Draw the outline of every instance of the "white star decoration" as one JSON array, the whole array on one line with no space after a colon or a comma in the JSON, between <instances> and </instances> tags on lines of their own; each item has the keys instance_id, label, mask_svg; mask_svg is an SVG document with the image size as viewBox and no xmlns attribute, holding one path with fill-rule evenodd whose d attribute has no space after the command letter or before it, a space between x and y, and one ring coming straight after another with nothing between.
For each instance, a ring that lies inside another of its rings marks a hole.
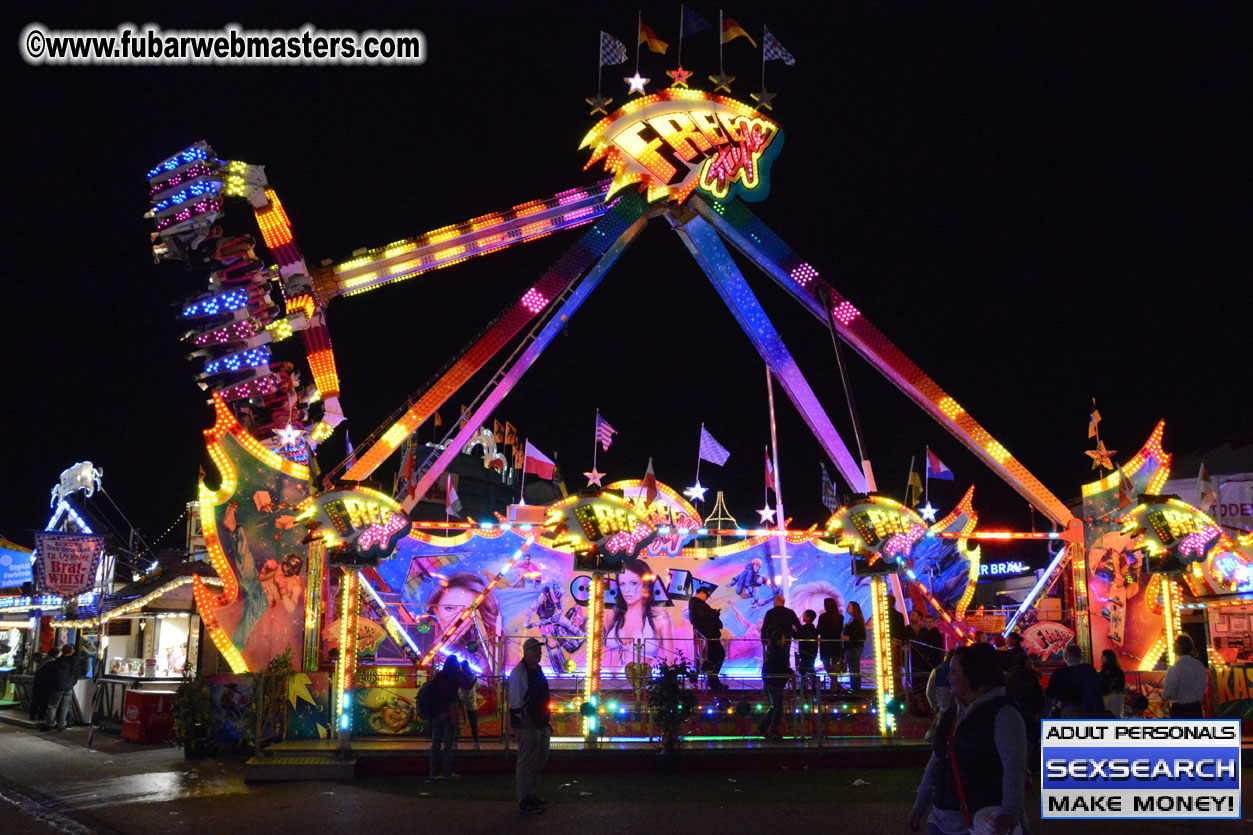
<instances>
[{"instance_id":1,"label":"white star decoration","mask_svg":"<svg viewBox=\"0 0 1253 835\"><path fill-rule=\"evenodd\" d=\"M922 519L929 522L935 522L936 520L937 509L935 508L928 502L918 511Z\"/></svg>"},{"instance_id":2,"label":"white star decoration","mask_svg":"<svg viewBox=\"0 0 1253 835\"><path fill-rule=\"evenodd\" d=\"M297 444L302 434L302 430L296 428L289 424L287 426L275 431L279 438L280 442L283 446L291 446Z\"/></svg>"},{"instance_id":3,"label":"white star decoration","mask_svg":"<svg viewBox=\"0 0 1253 835\"><path fill-rule=\"evenodd\" d=\"M775 522L776 510L770 507L768 503L760 509L756 511L760 517L760 523L765 524L769 523L772 524Z\"/></svg>"},{"instance_id":4,"label":"white star decoration","mask_svg":"<svg viewBox=\"0 0 1253 835\"><path fill-rule=\"evenodd\" d=\"M698 479L696 484L688 488L683 491L684 495L694 502L703 502L705 499L705 494L708 489L700 484Z\"/></svg>"},{"instance_id":5,"label":"white star decoration","mask_svg":"<svg viewBox=\"0 0 1253 835\"><path fill-rule=\"evenodd\" d=\"M633 77L624 77L623 80L629 84L628 96L637 93L641 95L646 95L645 87L652 79L643 77L637 71Z\"/></svg>"},{"instance_id":6,"label":"white star decoration","mask_svg":"<svg viewBox=\"0 0 1253 835\"><path fill-rule=\"evenodd\" d=\"M603 486L601 480L604 477L605 473L600 472L594 467L592 471L583 473L588 480L588 486L594 485L598 486Z\"/></svg>"}]
</instances>

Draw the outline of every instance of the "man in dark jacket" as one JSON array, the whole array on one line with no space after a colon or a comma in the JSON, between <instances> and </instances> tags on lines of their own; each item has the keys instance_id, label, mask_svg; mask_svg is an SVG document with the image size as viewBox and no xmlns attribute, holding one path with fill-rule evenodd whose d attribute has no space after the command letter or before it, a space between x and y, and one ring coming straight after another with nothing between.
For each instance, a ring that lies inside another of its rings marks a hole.
<instances>
[{"instance_id":1,"label":"man in dark jacket","mask_svg":"<svg viewBox=\"0 0 1253 835\"><path fill-rule=\"evenodd\" d=\"M789 642L786 632L774 632L764 658L762 674L763 686L770 703L769 711L759 724L757 729L759 734L768 739L781 739L780 726L783 713L784 690L792 672L789 663Z\"/></svg>"},{"instance_id":2,"label":"man in dark jacket","mask_svg":"<svg viewBox=\"0 0 1253 835\"><path fill-rule=\"evenodd\" d=\"M689 618L694 631L706 641L706 654L703 669L708 675L708 687L711 692L719 692L724 689L718 677L726 656L725 649L721 640L722 623L719 611L708 604L709 590L703 587L696 591L689 604Z\"/></svg>"},{"instance_id":3,"label":"man in dark jacket","mask_svg":"<svg viewBox=\"0 0 1253 835\"><path fill-rule=\"evenodd\" d=\"M837 666L844 658L842 638L844 626L844 617L835 598L828 597L823 601L824 610L819 616L816 623L819 634L819 650L823 666L832 688L837 687Z\"/></svg>"},{"instance_id":4,"label":"man in dark jacket","mask_svg":"<svg viewBox=\"0 0 1253 835\"><path fill-rule=\"evenodd\" d=\"M55 663L57 658L52 656L42 658L36 652L34 674L31 694L30 715L30 720L43 721L53 690L53 681L56 671Z\"/></svg>"},{"instance_id":5,"label":"man in dark jacket","mask_svg":"<svg viewBox=\"0 0 1253 835\"><path fill-rule=\"evenodd\" d=\"M442 669L434 675L433 683L435 712L432 721L432 740L430 752L430 779L460 779L452 770L452 758L458 731L458 723L455 711L458 704L460 689L472 687L474 681L467 668L463 668L457 656L448 656Z\"/></svg>"},{"instance_id":6,"label":"man in dark jacket","mask_svg":"<svg viewBox=\"0 0 1253 835\"><path fill-rule=\"evenodd\" d=\"M62 647L60 656L51 666L51 694L48 707L48 720L49 730L63 731L66 729L72 705L72 690L79 677L79 672L75 657L75 646L68 644Z\"/></svg>"},{"instance_id":7,"label":"man in dark jacket","mask_svg":"<svg viewBox=\"0 0 1253 835\"><path fill-rule=\"evenodd\" d=\"M777 634L783 634L787 641L785 651L790 648L790 641L795 635L801 624L797 614L785 605L785 599L783 595L776 595L774 599L774 606L763 617L761 625L761 633L764 649L768 648L773 637Z\"/></svg>"}]
</instances>

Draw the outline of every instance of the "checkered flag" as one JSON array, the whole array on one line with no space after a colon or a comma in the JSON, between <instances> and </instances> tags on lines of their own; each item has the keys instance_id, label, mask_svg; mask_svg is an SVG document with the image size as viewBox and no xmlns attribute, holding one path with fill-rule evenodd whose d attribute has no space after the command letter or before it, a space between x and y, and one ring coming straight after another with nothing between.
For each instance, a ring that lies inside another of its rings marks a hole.
<instances>
[{"instance_id":1,"label":"checkered flag","mask_svg":"<svg viewBox=\"0 0 1253 835\"><path fill-rule=\"evenodd\" d=\"M711 462L720 466L724 465L729 456L729 451L718 442L714 438L705 428L702 423L699 447L699 459Z\"/></svg>"},{"instance_id":2,"label":"checkered flag","mask_svg":"<svg viewBox=\"0 0 1253 835\"><path fill-rule=\"evenodd\" d=\"M625 44L606 32L600 31L600 66L611 66L626 63L628 59L628 53Z\"/></svg>"},{"instance_id":3,"label":"checkered flag","mask_svg":"<svg viewBox=\"0 0 1253 835\"><path fill-rule=\"evenodd\" d=\"M791 66L795 65L795 60L791 53L787 51L773 34L763 27L764 34L763 43L763 56L766 61L779 59L783 60L786 65ZM605 52L602 46L602 57Z\"/></svg>"}]
</instances>

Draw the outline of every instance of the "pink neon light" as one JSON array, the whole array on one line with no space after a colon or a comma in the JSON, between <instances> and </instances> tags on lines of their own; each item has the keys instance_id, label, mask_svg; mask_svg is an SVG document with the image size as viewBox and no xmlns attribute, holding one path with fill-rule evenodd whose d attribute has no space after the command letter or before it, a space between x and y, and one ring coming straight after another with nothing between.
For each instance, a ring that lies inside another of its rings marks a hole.
<instances>
[{"instance_id":1,"label":"pink neon light","mask_svg":"<svg viewBox=\"0 0 1253 835\"><path fill-rule=\"evenodd\" d=\"M385 523L381 524L376 523L368 526L357 539L356 543L359 549L364 551L375 545L385 548L390 538L402 530L408 524L408 520L399 514L392 513Z\"/></svg>"},{"instance_id":2,"label":"pink neon light","mask_svg":"<svg viewBox=\"0 0 1253 835\"><path fill-rule=\"evenodd\" d=\"M573 202L577 202L588 197L588 189L575 189L558 194L558 205L566 205Z\"/></svg>"},{"instance_id":3,"label":"pink neon light","mask_svg":"<svg viewBox=\"0 0 1253 835\"><path fill-rule=\"evenodd\" d=\"M584 207L586 208L579 209L562 216L562 221L567 222L575 220L592 214L596 211L596 207Z\"/></svg>"},{"instance_id":4,"label":"pink neon light","mask_svg":"<svg viewBox=\"0 0 1253 835\"><path fill-rule=\"evenodd\" d=\"M883 551L885 556L895 556L906 559L913 547L924 534L926 529L920 526L912 526L906 530L895 534L885 543Z\"/></svg>"},{"instance_id":5,"label":"pink neon light","mask_svg":"<svg viewBox=\"0 0 1253 835\"><path fill-rule=\"evenodd\" d=\"M832 312L833 317L842 324L847 326L860 315L859 311L848 301L842 301Z\"/></svg>"},{"instance_id":6,"label":"pink neon light","mask_svg":"<svg viewBox=\"0 0 1253 835\"><path fill-rule=\"evenodd\" d=\"M547 306L549 299L541 292L532 286L524 295L521 300L521 305L533 314L537 314Z\"/></svg>"},{"instance_id":7,"label":"pink neon light","mask_svg":"<svg viewBox=\"0 0 1253 835\"><path fill-rule=\"evenodd\" d=\"M1187 535L1180 542L1179 549L1181 556L1186 556L1190 553L1195 554L1198 559L1202 557L1206 544L1218 536L1220 532L1217 527L1208 527L1204 529Z\"/></svg>"},{"instance_id":8,"label":"pink neon light","mask_svg":"<svg viewBox=\"0 0 1253 835\"><path fill-rule=\"evenodd\" d=\"M620 531L606 540L603 547L607 554L621 554L625 557L633 556L638 545L649 537L653 530L652 526L646 521L638 521L631 531Z\"/></svg>"},{"instance_id":9,"label":"pink neon light","mask_svg":"<svg viewBox=\"0 0 1253 835\"><path fill-rule=\"evenodd\" d=\"M802 287L806 287L811 281L819 276L819 272L808 263L803 263L792 269L790 277Z\"/></svg>"}]
</instances>

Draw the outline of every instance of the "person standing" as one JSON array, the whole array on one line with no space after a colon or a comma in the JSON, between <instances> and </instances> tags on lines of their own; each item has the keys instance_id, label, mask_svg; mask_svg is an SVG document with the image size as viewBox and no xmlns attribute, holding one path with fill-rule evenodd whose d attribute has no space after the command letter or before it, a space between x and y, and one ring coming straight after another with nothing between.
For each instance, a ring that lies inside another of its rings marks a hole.
<instances>
[{"instance_id":1,"label":"person standing","mask_svg":"<svg viewBox=\"0 0 1253 835\"><path fill-rule=\"evenodd\" d=\"M792 672L789 665L789 639L785 632L779 631L774 633L764 657L762 670L763 686L770 703L769 711L757 727L758 733L767 739L783 739L780 730L783 707L784 689Z\"/></svg>"},{"instance_id":2,"label":"person standing","mask_svg":"<svg viewBox=\"0 0 1253 835\"><path fill-rule=\"evenodd\" d=\"M808 695L814 692L815 678L815 662L817 657L819 632L815 624L816 612L807 609L803 614L803 622L796 632L797 642L797 670L800 681L802 695Z\"/></svg>"},{"instance_id":3,"label":"person standing","mask_svg":"<svg viewBox=\"0 0 1253 835\"><path fill-rule=\"evenodd\" d=\"M52 663L51 684L51 693L48 704L48 730L65 731L72 707L73 688L79 677L79 671L76 663L74 645L67 644L62 647L60 656Z\"/></svg>"},{"instance_id":4,"label":"person standing","mask_svg":"<svg viewBox=\"0 0 1253 835\"><path fill-rule=\"evenodd\" d=\"M551 735L548 681L540 666L543 649L541 642L529 637L523 644L523 659L510 674L507 684L511 726L517 741L516 789L519 809L526 814L538 814L544 811L545 802L538 795L540 776L548 758Z\"/></svg>"},{"instance_id":5,"label":"person standing","mask_svg":"<svg viewBox=\"0 0 1253 835\"><path fill-rule=\"evenodd\" d=\"M1179 634L1174 641L1175 663L1170 666L1163 683L1162 699L1170 703L1170 719L1203 719L1202 706L1208 682L1208 671L1204 664L1194 656L1195 645L1191 637L1185 634Z\"/></svg>"},{"instance_id":6,"label":"person standing","mask_svg":"<svg viewBox=\"0 0 1253 835\"><path fill-rule=\"evenodd\" d=\"M866 624L860 605L854 600L848 604L848 616L844 628L844 635L845 639L844 650L850 678L850 687L855 695L859 695L861 691L860 663L866 640ZM875 628L882 628L885 626L877 623Z\"/></svg>"},{"instance_id":7,"label":"person standing","mask_svg":"<svg viewBox=\"0 0 1253 835\"><path fill-rule=\"evenodd\" d=\"M463 670L460 660L454 655L447 658L443 667L434 677L433 684L434 714L432 720L432 742L429 756L430 764L430 778L452 780L461 779L452 770L452 760L458 732L457 707L460 703L459 692L462 688L470 685L472 681Z\"/></svg>"},{"instance_id":8,"label":"person standing","mask_svg":"<svg viewBox=\"0 0 1253 835\"><path fill-rule=\"evenodd\" d=\"M725 660L726 654L721 637L723 626L719 611L708 604L709 592L708 588L702 587L696 591L689 604L689 619L695 632L703 638L705 643L705 660L702 668L707 674L709 692L721 692L724 688L720 681L719 674Z\"/></svg>"},{"instance_id":9,"label":"person standing","mask_svg":"<svg viewBox=\"0 0 1253 835\"><path fill-rule=\"evenodd\" d=\"M920 830L929 802L933 807L927 822L927 833L968 833L973 827L974 819L989 812L994 816L991 829L998 835L1008 835L1023 821L1026 771L1026 735L1024 719L1008 698L994 648L987 644L958 647L949 666L954 702L943 714L934 737L933 750L917 792L915 803L907 819L911 831Z\"/></svg>"},{"instance_id":10,"label":"person standing","mask_svg":"<svg viewBox=\"0 0 1253 835\"><path fill-rule=\"evenodd\" d=\"M1125 674L1118 662L1116 653L1110 649L1105 649L1101 655L1102 662L1099 676L1103 700L1105 709L1116 719L1121 719L1123 713L1125 693Z\"/></svg>"},{"instance_id":11,"label":"person standing","mask_svg":"<svg viewBox=\"0 0 1253 835\"><path fill-rule=\"evenodd\" d=\"M1066 666L1052 673L1045 692L1047 697L1056 701L1060 708L1057 719L1102 719L1103 710L1100 680L1095 668L1084 660L1081 648L1075 644L1070 644L1064 651L1063 656Z\"/></svg>"},{"instance_id":12,"label":"person standing","mask_svg":"<svg viewBox=\"0 0 1253 835\"><path fill-rule=\"evenodd\" d=\"M462 660L461 665L463 676L470 681L469 685L461 688L458 695L471 732L473 744L473 750L478 751L480 747L478 728L477 679L470 667L469 660Z\"/></svg>"},{"instance_id":13,"label":"person standing","mask_svg":"<svg viewBox=\"0 0 1253 835\"><path fill-rule=\"evenodd\" d=\"M773 606L764 616L761 623L761 635L764 647L768 648L776 634L783 634L789 643L800 626L799 619L794 611L786 606L785 596L776 594Z\"/></svg>"},{"instance_id":14,"label":"person standing","mask_svg":"<svg viewBox=\"0 0 1253 835\"><path fill-rule=\"evenodd\" d=\"M819 651L822 663L831 687L835 688L837 684L837 670L844 657L842 637L844 626L844 617L835 598L828 597L823 602L824 611L819 616L816 623L819 634Z\"/></svg>"},{"instance_id":15,"label":"person standing","mask_svg":"<svg viewBox=\"0 0 1253 835\"><path fill-rule=\"evenodd\" d=\"M50 652L48 657L41 658L37 651L34 658L35 671L32 684L30 710L29 716L32 721L44 721L53 690L53 681L56 669L55 665L56 659Z\"/></svg>"}]
</instances>

